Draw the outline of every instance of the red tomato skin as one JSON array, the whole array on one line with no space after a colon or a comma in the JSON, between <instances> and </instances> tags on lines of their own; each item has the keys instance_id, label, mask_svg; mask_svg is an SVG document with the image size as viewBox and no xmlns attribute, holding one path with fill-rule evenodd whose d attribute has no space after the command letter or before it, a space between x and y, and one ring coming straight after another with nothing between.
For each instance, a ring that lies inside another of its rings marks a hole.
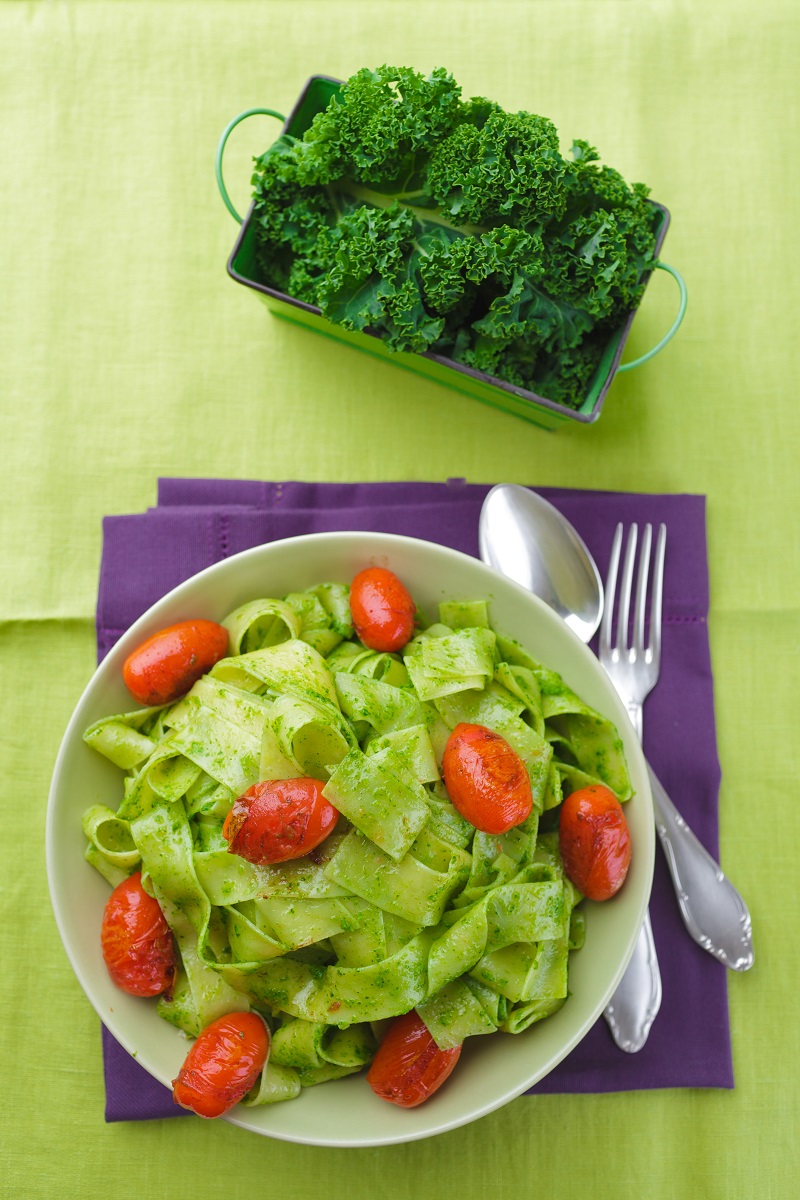
<instances>
[{"instance_id":1,"label":"red tomato skin","mask_svg":"<svg viewBox=\"0 0 800 1200\"><path fill-rule=\"evenodd\" d=\"M322 794L324 783L312 777L267 781L256 784L236 800L223 825L223 834L229 843L229 851L257 865L273 864L303 857L321 843L333 831L340 814Z\"/></svg>"},{"instance_id":2,"label":"red tomato skin","mask_svg":"<svg viewBox=\"0 0 800 1200\"><path fill-rule=\"evenodd\" d=\"M403 1108L417 1107L437 1091L453 1071L461 1053L461 1045L449 1050L440 1050L421 1018L414 1010L394 1020L387 1031L367 1074L367 1081L377 1096Z\"/></svg>"},{"instance_id":3,"label":"red tomato skin","mask_svg":"<svg viewBox=\"0 0 800 1200\"><path fill-rule=\"evenodd\" d=\"M101 929L101 949L111 979L118 988L132 995L148 997L161 994L171 987L175 975L176 963L174 943L170 929L157 901L146 893L141 883L141 872L136 872L115 888L105 906Z\"/></svg>"},{"instance_id":4,"label":"red tomato skin","mask_svg":"<svg viewBox=\"0 0 800 1200\"><path fill-rule=\"evenodd\" d=\"M269 1032L263 1020L253 1012L235 1012L217 1019L204 1029L190 1050L173 1084L173 1099L180 1105L205 1118L214 1118L222 1115L242 1099L253 1086L267 1059L270 1041Z\"/></svg>"},{"instance_id":5,"label":"red tomato skin","mask_svg":"<svg viewBox=\"0 0 800 1200\"><path fill-rule=\"evenodd\" d=\"M192 620L176 624L157 632L135 649L127 658L123 667L123 678L130 692L139 703L146 706L156 706L171 703L189 691L192 685L228 653L228 631L223 627L209 620Z\"/></svg>"},{"instance_id":6,"label":"red tomato skin","mask_svg":"<svg viewBox=\"0 0 800 1200\"><path fill-rule=\"evenodd\" d=\"M495 835L502 834L524 821L530 814L533 801L529 777L523 761L513 748L498 734L481 725L459 723L448 738L443 757L443 776L450 799L461 814L480 831Z\"/></svg>"},{"instance_id":7,"label":"red tomato skin","mask_svg":"<svg viewBox=\"0 0 800 1200\"><path fill-rule=\"evenodd\" d=\"M560 850L567 876L588 899L602 901L611 898L623 886L628 870L631 857L631 840L626 819L617 797L607 788L601 785L591 785L573 792L564 800L560 814L559 835Z\"/></svg>"},{"instance_id":8,"label":"red tomato skin","mask_svg":"<svg viewBox=\"0 0 800 1200\"><path fill-rule=\"evenodd\" d=\"M415 612L414 603L408 591L396 575L388 569L380 567L370 567L358 573L351 582L350 607L355 631L363 643L370 649L381 652L396 652L406 645L413 633Z\"/></svg>"}]
</instances>

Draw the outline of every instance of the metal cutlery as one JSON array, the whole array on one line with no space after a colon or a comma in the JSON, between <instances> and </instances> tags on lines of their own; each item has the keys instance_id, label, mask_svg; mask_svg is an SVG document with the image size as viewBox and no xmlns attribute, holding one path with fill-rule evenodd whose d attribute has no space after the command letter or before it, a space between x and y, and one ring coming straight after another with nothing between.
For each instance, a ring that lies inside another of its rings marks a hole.
<instances>
[{"instance_id":1,"label":"metal cutlery","mask_svg":"<svg viewBox=\"0 0 800 1200\"><path fill-rule=\"evenodd\" d=\"M695 942L729 968L742 972L754 964L751 918L746 903L696 837L649 766L657 831L667 860L684 924ZM616 642L611 644L613 611L623 534L622 524L616 528L606 588L606 604L600 634L599 658L620 695L641 741L643 701L655 685L660 667L663 579L666 527L660 526L655 552L649 634L646 641L646 593L653 532L649 524L644 527L635 600L632 636L628 641L630 603L638 533L635 523L630 528L621 575Z\"/></svg>"},{"instance_id":2,"label":"metal cutlery","mask_svg":"<svg viewBox=\"0 0 800 1200\"><path fill-rule=\"evenodd\" d=\"M652 534L651 525L646 525L639 567L632 638L628 641L631 592L638 532L636 524L631 526L624 563L620 590L616 643L612 645L613 613L623 528L617 524L605 590L605 604L601 626L599 659L624 703L640 742L642 738L642 703L657 681L660 665L661 625L666 528L660 525L653 575L649 642L645 645L645 614ZM645 1045L662 1000L662 984L648 908L629 966L603 1014L617 1043L626 1052L635 1053Z\"/></svg>"}]
</instances>

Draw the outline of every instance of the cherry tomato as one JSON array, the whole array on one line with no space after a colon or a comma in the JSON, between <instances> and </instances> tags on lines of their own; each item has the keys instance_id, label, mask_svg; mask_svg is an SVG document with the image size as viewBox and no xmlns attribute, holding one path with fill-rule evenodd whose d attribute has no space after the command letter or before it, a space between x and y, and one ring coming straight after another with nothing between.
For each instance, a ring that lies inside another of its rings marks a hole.
<instances>
[{"instance_id":1,"label":"cherry tomato","mask_svg":"<svg viewBox=\"0 0 800 1200\"><path fill-rule=\"evenodd\" d=\"M415 606L409 592L394 573L383 567L372 567L359 572L351 582L350 605L353 622L357 635L368 648L382 652L394 652L400 650L411 638L414 626Z\"/></svg>"},{"instance_id":2,"label":"cherry tomato","mask_svg":"<svg viewBox=\"0 0 800 1200\"><path fill-rule=\"evenodd\" d=\"M559 833L560 850L567 876L588 899L600 901L608 899L620 889L627 875L631 857L630 835L622 807L613 792L601 785L591 785L573 792L564 800L561 811Z\"/></svg>"},{"instance_id":3,"label":"cherry tomato","mask_svg":"<svg viewBox=\"0 0 800 1200\"><path fill-rule=\"evenodd\" d=\"M255 864L262 865L281 862L302 857L319 845L332 831L338 821L339 813L322 794L324 784L312 777L258 782L235 801L223 825L223 834L229 843L229 851Z\"/></svg>"},{"instance_id":4,"label":"cherry tomato","mask_svg":"<svg viewBox=\"0 0 800 1200\"><path fill-rule=\"evenodd\" d=\"M173 1084L173 1098L177 1103L203 1117L212 1118L220 1116L242 1099L253 1086L267 1059L270 1041L269 1032L263 1020L253 1012L234 1012L215 1020L204 1029L190 1050Z\"/></svg>"},{"instance_id":5,"label":"cherry tomato","mask_svg":"<svg viewBox=\"0 0 800 1200\"><path fill-rule=\"evenodd\" d=\"M443 777L451 800L460 813L479 830L492 834L502 834L524 821L530 814L533 802L529 777L524 763L518 754L500 735L481 725L459 723L448 737L443 756Z\"/></svg>"},{"instance_id":6,"label":"cherry tomato","mask_svg":"<svg viewBox=\"0 0 800 1200\"><path fill-rule=\"evenodd\" d=\"M148 706L164 705L172 702L189 691L192 685L228 653L228 631L223 627L209 620L191 620L174 625L158 632L144 642L129 655L123 667L123 676L126 686L139 703Z\"/></svg>"},{"instance_id":7,"label":"cherry tomato","mask_svg":"<svg viewBox=\"0 0 800 1200\"><path fill-rule=\"evenodd\" d=\"M135 996L156 996L170 988L176 969L175 950L171 932L157 901L146 893L141 883L141 872L136 872L115 888L105 906L101 929L101 948L110 977L117 987Z\"/></svg>"},{"instance_id":8,"label":"cherry tomato","mask_svg":"<svg viewBox=\"0 0 800 1200\"><path fill-rule=\"evenodd\" d=\"M429 1098L446 1080L453 1070L461 1054L461 1045L449 1050L440 1050L421 1018L413 1010L394 1021L387 1031L367 1074L367 1080L376 1095L403 1108L415 1107Z\"/></svg>"}]
</instances>

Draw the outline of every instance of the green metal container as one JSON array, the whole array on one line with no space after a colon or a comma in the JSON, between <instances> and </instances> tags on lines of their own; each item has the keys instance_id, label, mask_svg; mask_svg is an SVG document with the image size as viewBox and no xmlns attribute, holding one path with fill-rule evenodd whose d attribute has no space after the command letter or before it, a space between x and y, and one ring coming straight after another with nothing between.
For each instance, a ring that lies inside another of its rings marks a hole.
<instances>
[{"instance_id":1,"label":"green metal container","mask_svg":"<svg viewBox=\"0 0 800 1200\"><path fill-rule=\"evenodd\" d=\"M680 288L680 310L671 328L654 348L634 361L620 366L620 359L636 312L631 312L622 326L611 335L580 408L576 410L436 354L390 351L378 334L346 330L323 317L319 309L266 285L261 278L256 256L256 239L252 205L243 221L229 199L222 176L222 156L230 131L249 115L266 114L284 121L283 132L301 138L317 113L325 109L342 82L327 76L311 76L288 118L269 109L250 109L234 118L223 132L217 152L216 168L217 180L226 206L242 227L227 264L232 279L254 290L273 315L363 351L547 429L555 429L570 421L589 425L598 419L615 373L641 365L663 348L676 332L686 309L686 286L678 271L660 262L656 265L674 276ZM670 220L668 209L651 201L658 213L656 255L660 252Z\"/></svg>"}]
</instances>

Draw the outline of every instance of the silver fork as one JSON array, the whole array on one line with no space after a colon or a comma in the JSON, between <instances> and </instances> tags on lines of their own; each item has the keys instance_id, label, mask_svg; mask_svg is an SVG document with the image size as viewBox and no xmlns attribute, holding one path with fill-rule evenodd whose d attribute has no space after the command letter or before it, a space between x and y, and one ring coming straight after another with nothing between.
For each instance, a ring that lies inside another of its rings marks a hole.
<instances>
[{"instance_id":1,"label":"silver fork","mask_svg":"<svg viewBox=\"0 0 800 1200\"><path fill-rule=\"evenodd\" d=\"M648 765L657 831L667 860L684 922L693 939L728 968L742 971L752 967L754 960L750 914L743 899L680 815L651 768ZM631 525L624 559L619 598L616 643L612 646L613 611L623 532L621 523L616 529L609 568L599 658L625 704L634 727L641 741L643 702L657 681L660 667L662 609L666 527L660 525L653 568L649 639L645 642L647 589L652 543L652 527L645 525L637 581L632 637L628 642L629 613L638 535L637 525ZM657 964L648 915L640 942L635 957ZM654 999L661 986L652 984L650 1005L642 1002L647 1011L659 1009ZM617 1021L621 1019L623 995L617 1003Z\"/></svg>"},{"instance_id":2,"label":"silver fork","mask_svg":"<svg viewBox=\"0 0 800 1200\"><path fill-rule=\"evenodd\" d=\"M625 705L634 728L641 743L643 702L655 686L660 670L663 581L667 527L662 523L659 528L653 571L649 640L645 643L647 589L652 543L652 526L645 524L637 581L632 638L628 642L628 632L631 596L639 526L631 524L623 566L619 598L616 644L612 645L613 612L623 533L621 522L616 528L606 586L605 605L600 634L599 658Z\"/></svg>"},{"instance_id":3,"label":"silver fork","mask_svg":"<svg viewBox=\"0 0 800 1200\"><path fill-rule=\"evenodd\" d=\"M657 681L660 667L661 621L666 528L660 525L654 570L649 643L644 642L647 584L652 541L652 527L646 524L638 575L632 641L628 642L630 604L638 531L636 524L631 526L624 563L620 592L616 644L612 645L613 612L623 532L623 524L617 524L606 585L604 609L600 635L599 659L624 703L640 742L642 738L642 703ZM626 1052L635 1053L645 1045L662 1000L661 977L648 908L629 965L604 1013L614 1040Z\"/></svg>"}]
</instances>

